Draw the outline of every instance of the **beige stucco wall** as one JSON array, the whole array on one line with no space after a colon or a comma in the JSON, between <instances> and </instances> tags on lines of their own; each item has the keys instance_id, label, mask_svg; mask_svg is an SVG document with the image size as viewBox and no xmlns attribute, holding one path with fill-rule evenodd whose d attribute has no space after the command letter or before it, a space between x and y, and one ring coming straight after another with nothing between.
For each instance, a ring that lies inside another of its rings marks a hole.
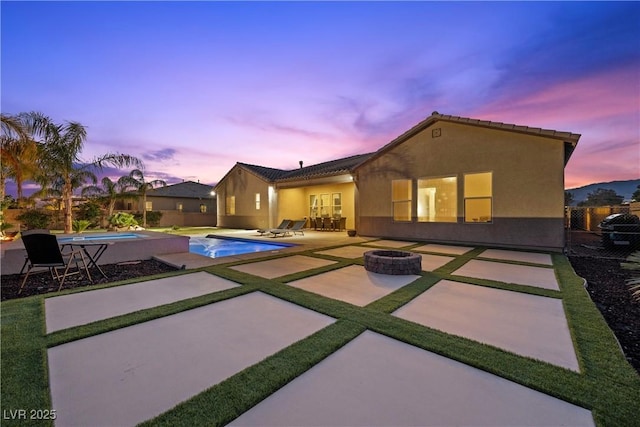
<instances>
[{"instance_id":1,"label":"beige stucco wall","mask_svg":"<svg viewBox=\"0 0 640 427\"><path fill-rule=\"evenodd\" d=\"M310 214L310 196L325 194L341 193L342 211L342 217L346 217L346 228L355 228L355 209L354 205L355 198L354 193L355 187L352 181L347 183L318 185L295 188L278 189L278 218L282 219L286 218L295 220L296 219L308 218Z\"/></svg>"},{"instance_id":2,"label":"beige stucco wall","mask_svg":"<svg viewBox=\"0 0 640 427\"><path fill-rule=\"evenodd\" d=\"M216 187L218 223L218 227L239 228L266 228L270 227L269 220L269 202L268 198L269 188L269 184L260 178L240 166L236 165L223 179ZM226 206L227 196L235 196L235 205L236 209L234 215L226 215ZM256 193L260 193L260 210L256 209L255 196Z\"/></svg>"},{"instance_id":3,"label":"beige stucco wall","mask_svg":"<svg viewBox=\"0 0 640 427\"><path fill-rule=\"evenodd\" d=\"M562 141L517 133L447 122L437 122L430 127L361 167L357 171L359 213L358 232L363 235L511 246L561 249L564 244L563 222L564 204L564 145ZM457 175L458 223L428 223L416 221L416 178L440 177ZM464 173L493 172L493 223L463 223L464 194L463 187ZM413 179L413 221L405 223L392 221L391 184L392 179ZM432 129L440 129L441 137L432 136Z\"/></svg>"}]
</instances>

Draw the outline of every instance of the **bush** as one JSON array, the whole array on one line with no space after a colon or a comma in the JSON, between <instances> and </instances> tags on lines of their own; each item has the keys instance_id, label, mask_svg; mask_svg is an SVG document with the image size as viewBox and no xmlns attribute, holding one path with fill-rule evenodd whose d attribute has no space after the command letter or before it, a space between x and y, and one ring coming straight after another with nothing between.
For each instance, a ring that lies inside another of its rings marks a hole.
<instances>
[{"instance_id":1,"label":"bush","mask_svg":"<svg viewBox=\"0 0 640 427\"><path fill-rule=\"evenodd\" d=\"M115 227L122 228L139 225L138 224L134 216L128 213L124 212L117 212L110 217L108 221L110 225Z\"/></svg>"},{"instance_id":2,"label":"bush","mask_svg":"<svg viewBox=\"0 0 640 427\"><path fill-rule=\"evenodd\" d=\"M38 210L30 209L17 216L16 219L20 221L27 229L48 229L51 222L51 218L50 214Z\"/></svg>"},{"instance_id":3,"label":"bush","mask_svg":"<svg viewBox=\"0 0 640 427\"><path fill-rule=\"evenodd\" d=\"M633 297L640 302L640 251L638 251L633 253L627 258L627 262L621 264L623 268L634 271L634 277L633 277L627 281L631 289Z\"/></svg>"},{"instance_id":4,"label":"bush","mask_svg":"<svg viewBox=\"0 0 640 427\"><path fill-rule=\"evenodd\" d=\"M158 226L162 217L163 213L159 211L147 211L146 213L146 217L147 225L150 226L154 227ZM138 222L138 223L142 223L143 221L143 214L141 213L136 213L134 216Z\"/></svg>"},{"instance_id":5,"label":"bush","mask_svg":"<svg viewBox=\"0 0 640 427\"><path fill-rule=\"evenodd\" d=\"M77 233L81 233L91 224L90 221L86 220L73 220L72 225L73 231Z\"/></svg>"},{"instance_id":6,"label":"bush","mask_svg":"<svg viewBox=\"0 0 640 427\"><path fill-rule=\"evenodd\" d=\"M88 221L90 226L98 226L102 215L101 206L97 202L93 201L89 201L79 206L76 216L78 220L84 220Z\"/></svg>"}]
</instances>

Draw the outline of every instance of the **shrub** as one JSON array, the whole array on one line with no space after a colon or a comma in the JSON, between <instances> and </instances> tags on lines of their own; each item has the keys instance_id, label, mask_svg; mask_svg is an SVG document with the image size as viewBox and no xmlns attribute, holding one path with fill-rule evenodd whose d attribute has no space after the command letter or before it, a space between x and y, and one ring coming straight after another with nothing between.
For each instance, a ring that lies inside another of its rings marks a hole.
<instances>
[{"instance_id":1,"label":"shrub","mask_svg":"<svg viewBox=\"0 0 640 427\"><path fill-rule=\"evenodd\" d=\"M134 226L138 225L138 223L132 214L124 212L117 212L110 217L108 221L110 225L115 227L122 228L127 227Z\"/></svg>"},{"instance_id":2,"label":"shrub","mask_svg":"<svg viewBox=\"0 0 640 427\"><path fill-rule=\"evenodd\" d=\"M146 214L146 221L148 226L150 226L154 227L158 226L162 217L163 213L159 211L147 211ZM138 222L138 223L142 223L143 221L143 214L141 213L136 213L134 216Z\"/></svg>"},{"instance_id":3,"label":"shrub","mask_svg":"<svg viewBox=\"0 0 640 427\"><path fill-rule=\"evenodd\" d=\"M48 229L51 221L51 217L48 213L38 210L30 209L22 213L16 217L27 229Z\"/></svg>"},{"instance_id":4,"label":"shrub","mask_svg":"<svg viewBox=\"0 0 640 427\"><path fill-rule=\"evenodd\" d=\"M92 223L88 220L74 220L72 223L72 227L74 232L79 233L81 233Z\"/></svg>"},{"instance_id":5,"label":"shrub","mask_svg":"<svg viewBox=\"0 0 640 427\"><path fill-rule=\"evenodd\" d=\"M634 277L628 280L627 282L630 286L633 296L636 300L640 301L640 251L638 251L633 253L627 258L627 262L621 264L623 268L630 270L634 270L636 272Z\"/></svg>"},{"instance_id":6,"label":"shrub","mask_svg":"<svg viewBox=\"0 0 640 427\"><path fill-rule=\"evenodd\" d=\"M76 216L80 220L87 220L90 226L98 226L102 215L101 207L97 202L93 201L89 201L79 206Z\"/></svg>"}]
</instances>

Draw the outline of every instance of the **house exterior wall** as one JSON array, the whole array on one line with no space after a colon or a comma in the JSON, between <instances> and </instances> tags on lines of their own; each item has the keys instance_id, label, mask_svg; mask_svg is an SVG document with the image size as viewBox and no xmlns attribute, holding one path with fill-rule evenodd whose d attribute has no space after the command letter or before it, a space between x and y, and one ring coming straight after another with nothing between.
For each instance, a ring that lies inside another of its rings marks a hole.
<instances>
[{"instance_id":1,"label":"house exterior wall","mask_svg":"<svg viewBox=\"0 0 640 427\"><path fill-rule=\"evenodd\" d=\"M169 211L174 210L179 211L178 204L182 204L182 212L194 212L201 213L201 205L205 205L206 213L216 213L216 202L215 198L204 198L200 199L176 197L167 197L147 196L147 202L152 202L152 210L158 210ZM138 209L141 210L144 208L141 197L138 202Z\"/></svg>"},{"instance_id":2,"label":"house exterior wall","mask_svg":"<svg viewBox=\"0 0 640 427\"><path fill-rule=\"evenodd\" d=\"M443 121L439 121L359 167L356 172L358 191L358 216L357 230L360 235L450 242L561 250L564 245L563 221L564 209L564 142L549 138ZM457 176L457 222L418 222L416 215L417 179L447 177ZM464 174L492 172L492 222L464 223ZM392 213L392 182L396 179L412 179L412 219L406 222L394 221Z\"/></svg>"},{"instance_id":3,"label":"house exterior wall","mask_svg":"<svg viewBox=\"0 0 640 427\"><path fill-rule=\"evenodd\" d=\"M218 218L217 223L219 227L236 228L267 228L271 227L269 216L270 205L269 198L269 183L258 177L240 166L236 165L231 170L216 187L217 208ZM228 198L235 196L235 214L227 214ZM260 209L256 209L255 194L260 193Z\"/></svg>"}]
</instances>

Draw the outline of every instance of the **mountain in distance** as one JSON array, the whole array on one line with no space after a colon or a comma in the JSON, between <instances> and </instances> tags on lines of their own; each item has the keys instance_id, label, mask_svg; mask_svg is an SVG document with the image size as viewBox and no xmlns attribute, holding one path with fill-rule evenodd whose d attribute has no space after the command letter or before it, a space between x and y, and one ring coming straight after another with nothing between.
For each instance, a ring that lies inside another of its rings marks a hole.
<instances>
[{"instance_id":1,"label":"mountain in distance","mask_svg":"<svg viewBox=\"0 0 640 427\"><path fill-rule=\"evenodd\" d=\"M578 203L587 199L588 194L593 192L600 188L609 190L613 190L619 195L624 197L624 201L630 201L632 195L637 189L640 184L640 179L634 179L636 180L615 181L590 184L585 186L565 190L573 194L573 203L574 207Z\"/></svg>"}]
</instances>

